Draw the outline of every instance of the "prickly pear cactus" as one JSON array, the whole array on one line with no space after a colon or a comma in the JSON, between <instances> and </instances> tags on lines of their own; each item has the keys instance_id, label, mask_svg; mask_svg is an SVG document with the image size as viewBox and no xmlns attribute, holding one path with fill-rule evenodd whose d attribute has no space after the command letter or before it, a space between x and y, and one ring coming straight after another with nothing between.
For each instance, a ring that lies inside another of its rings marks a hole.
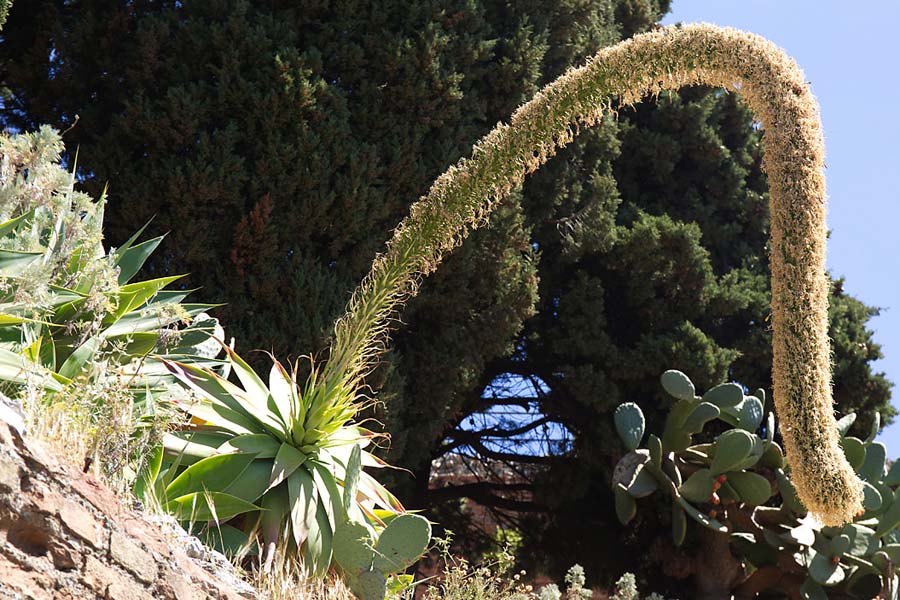
<instances>
[{"instance_id":1,"label":"prickly pear cactus","mask_svg":"<svg viewBox=\"0 0 900 600\"><path fill-rule=\"evenodd\" d=\"M864 484L864 508L852 522L839 527L825 527L811 516L799 500L781 446L775 440L775 415L764 416L765 392L759 389L749 396L740 385L726 382L698 396L689 377L677 371L668 371L660 378L663 389L674 398L661 435L649 434L645 448L638 447L643 436L643 416L635 403L623 403L613 417L626 451L613 472L613 490L617 515L624 525L639 517L638 500L660 492L671 499L672 542L677 547L685 543L692 523L729 537L732 553L741 558L747 577L735 583L735 590L752 588L772 567L783 573L800 573L803 577L780 577L777 583L788 596L814 600L826 600L830 595L845 598L897 598L900 577L900 460L887 468L885 446L874 440L880 425L877 418L866 440L846 435L856 416L851 413L837 422L844 454ZM714 438L703 430L717 420L729 428ZM641 423L639 436L636 432L636 423Z\"/></svg>"},{"instance_id":2,"label":"prickly pear cactus","mask_svg":"<svg viewBox=\"0 0 900 600\"><path fill-rule=\"evenodd\" d=\"M362 600L383 600L386 592L388 577L402 572L414 563L426 550L431 539L431 527L429 522L421 516L407 513L395 517L377 534L367 525L348 519L336 529L333 544L334 559L342 572L351 590Z\"/></svg>"}]
</instances>

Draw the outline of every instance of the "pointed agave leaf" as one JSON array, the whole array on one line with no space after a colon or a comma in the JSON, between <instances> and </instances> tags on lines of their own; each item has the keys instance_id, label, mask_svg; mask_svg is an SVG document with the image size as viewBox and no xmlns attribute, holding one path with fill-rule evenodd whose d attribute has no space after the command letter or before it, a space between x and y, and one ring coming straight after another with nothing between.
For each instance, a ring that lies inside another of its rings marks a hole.
<instances>
[{"instance_id":1,"label":"pointed agave leaf","mask_svg":"<svg viewBox=\"0 0 900 600\"><path fill-rule=\"evenodd\" d=\"M254 454L258 458L274 458L276 455L281 445L277 439L268 434L260 433L258 434L245 434L232 437L218 447L217 453L222 454L235 453L233 452Z\"/></svg>"},{"instance_id":2,"label":"pointed agave leaf","mask_svg":"<svg viewBox=\"0 0 900 600\"><path fill-rule=\"evenodd\" d=\"M269 399L271 403L270 406L279 417L281 422L285 424L285 430L287 430L292 422L294 417L292 408L295 404L293 399L296 394L296 385L291 376L277 360L274 360L269 375Z\"/></svg>"},{"instance_id":3,"label":"pointed agave leaf","mask_svg":"<svg viewBox=\"0 0 900 600\"><path fill-rule=\"evenodd\" d=\"M243 474L255 459L254 455L242 454L229 454L227 455L216 455L205 458L190 466L173 480L166 488L166 497L171 499L180 497L191 493L208 491L213 492L224 492Z\"/></svg>"},{"instance_id":4,"label":"pointed agave leaf","mask_svg":"<svg viewBox=\"0 0 900 600\"><path fill-rule=\"evenodd\" d=\"M290 510L289 496L286 485L282 485L269 490L261 499L259 504L262 509L260 517L260 525L265 551L267 566L274 555L275 548L284 530L284 526L287 522Z\"/></svg>"},{"instance_id":5,"label":"pointed agave leaf","mask_svg":"<svg viewBox=\"0 0 900 600\"><path fill-rule=\"evenodd\" d=\"M140 307L149 301L161 290L165 287L183 277L182 275L175 275L121 286L116 294L118 304L115 310L102 321L105 326L110 325L126 314Z\"/></svg>"},{"instance_id":6,"label":"pointed agave leaf","mask_svg":"<svg viewBox=\"0 0 900 600\"><path fill-rule=\"evenodd\" d=\"M145 262L158 246L165 236L161 236L136 245L120 248L115 253L115 265L120 268L118 279L119 285L124 285L138 272Z\"/></svg>"},{"instance_id":7,"label":"pointed agave leaf","mask_svg":"<svg viewBox=\"0 0 900 600\"><path fill-rule=\"evenodd\" d=\"M362 452L361 448L358 444L354 444L347 463L345 471L343 498L344 508L350 518L359 517L354 513L357 508L357 495L359 484L360 475L362 468Z\"/></svg>"},{"instance_id":8,"label":"pointed agave leaf","mask_svg":"<svg viewBox=\"0 0 900 600\"><path fill-rule=\"evenodd\" d=\"M96 355L100 347L100 339L96 337L91 337L80 346L64 361L59 370L59 374L70 379L72 379L83 372L86 366Z\"/></svg>"},{"instance_id":9,"label":"pointed agave leaf","mask_svg":"<svg viewBox=\"0 0 900 600\"><path fill-rule=\"evenodd\" d=\"M5 236L16 231L19 227L23 225L27 219L31 218L35 214L33 209L19 216L0 223L0 236Z\"/></svg>"},{"instance_id":10,"label":"pointed agave leaf","mask_svg":"<svg viewBox=\"0 0 900 600\"><path fill-rule=\"evenodd\" d=\"M369 499L386 510L394 512L405 512L405 509L398 499L370 475L363 470L360 475L359 491Z\"/></svg>"},{"instance_id":11,"label":"pointed agave leaf","mask_svg":"<svg viewBox=\"0 0 900 600\"><path fill-rule=\"evenodd\" d=\"M199 402L178 402L182 409L191 414L225 428L237 434L248 434L261 433L260 429L265 429L276 436L284 436L284 429L263 411L258 412L244 392L214 372L192 365L172 361L159 357L159 359L169 372L184 386L199 394L203 400Z\"/></svg>"},{"instance_id":12,"label":"pointed agave leaf","mask_svg":"<svg viewBox=\"0 0 900 600\"><path fill-rule=\"evenodd\" d=\"M206 528L201 538L205 545L223 554L228 558L232 558L246 551L250 555L256 554L255 549L249 547L250 541L246 533L243 532L235 527L225 524L220 524Z\"/></svg>"},{"instance_id":13,"label":"pointed agave leaf","mask_svg":"<svg viewBox=\"0 0 900 600\"><path fill-rule=\"evenodd\" d=\"M249 502L255 502L264 494L267 489L273 461L270 459L259 459L257 458L248 466L246 470L223 491L229 494L243 499Z\"/></svg>"},{"instance_id":14,"label":"pointed agave leaf","mask_svg":"<svg viewBox=\"0 0 900 600\"><path fill-rule=\"evenodd\" d=\"M195 492L170 500L166 505L166 510L174 515L177 520L190 522L213 521L222 522L244 513L259 510L259 507L234 496L220 492Z\"/></svg>"},{"instance_id":15,"label":"pointed agave leaf","mask_svg":"<svg viewBox=\"0 0 900 600\"><path fill-rule=\"evenodd\" d=\"M18 384L37 383L43 388L53 391L62 391L69 379L55 374L44 368L27 360L21 355L0 346L0 380L13 382Z\"/></svg>"},{"instance_id":16,"label":"pointed agave leaf","mask_svg":"<svg viewBox=\"0 0 900 600\"><path fill-rule=\"evenodd\" d=\"M223 344L223 348L226 352L232 365L232 368L246 391L248 396L253 399L255 405L266 406L270 391L256 373L236 352L226 345Z\"/></svg>"},{"instance_id":17,"label":"pointed agave leaf","mask_svg":"<svg viewBox=\"0 0 900 600\"><path fill-rule=\"evenodd\" d=\"M328 468L314 460L310 460L310 467L317 489L321 504L325 510L333 531L336 526L345 520L341 491L338 487L333 474Z\"/></svg>"},{"instance_id":18,"label":"pointed agave leaf","mask_svg":"<svg viewBox=\"0 0 900 600\"><path fill-rule=\"evenodd\" d=\"M137 477L133 486L133 494L139 499L146 502L150 493L154 490L154 485L158 477L162 465L163 455L163 446L156 446L151 451Z\"/></svg>"},{"instance_id":19,"label":"pointed agave leaf","mask_svg":"<svg viewBox=\"0 0 900 600\"><path fill-rule=\"evenodd\" d=\"M304 564L314 578L320 579L325 575L331 563L333 534L326 511L320 498L316 507L315 518L310 522L309 534L306 540L304 555Z\"/></svg>"},{"instance_id":20,"label":"pointed agave leaf","mask_svg":"<svg viewBox=\"0 0 900 600\"><path fill-rule=\"evenodd\" d=\"M217 453L217 444L221 444L223 439L227 439L228 435L223 433L206 436L192 431L177 432L164 433L163 440L163 451L165 456L171 458L180 457L180 464L190 465L204 458L211 457Z\"/></svg>"},{"instance_id":21,"label":"pointed agave leaf","mask_svg":"<svg viewBox=\"0 0 900 600\"><path fill-rule=\"evenodd\" d=\"M282 482L307 461L308 456L296 448L286 443L282 443L275 457L267 489L271 489Z\"/></svg>"},{"instance_id":22,"label":"pointed agave leaf","mask_svg":"<svg viewBox=\"0 0 900 600\"><path fill-rule=\"evenodd\" d=\"M43 252L19 252L0 249L0 277L7 278L16 276L20 274L29 266L43 256Z\"/></svg>"},{"instance_id":23,"label":"pointed agave leaf","mask_svg":"<svg viewBox=\"0 0 900 600\"><path fill-rule=\"evenodd\" d=\"M257 433L256 424L249 421L246 417L220 404L204 400L186 401L180 400L176 402L181 409L205 423L209 423L238 435Z\"/></svg>"},{"instance_id":24,"label":"pointed agave leaf","mask_svg":"<svg viewBox=\"0 0 900 600\"><path fill-rule=\"evenodd\" d=\"M315 518L318 500L314 482L311 475L305 468L297 469L288 479L287 484L289 495L291 524L292 532L295 543L298 548L306 541Z\"/></svg>"}]
</instances>

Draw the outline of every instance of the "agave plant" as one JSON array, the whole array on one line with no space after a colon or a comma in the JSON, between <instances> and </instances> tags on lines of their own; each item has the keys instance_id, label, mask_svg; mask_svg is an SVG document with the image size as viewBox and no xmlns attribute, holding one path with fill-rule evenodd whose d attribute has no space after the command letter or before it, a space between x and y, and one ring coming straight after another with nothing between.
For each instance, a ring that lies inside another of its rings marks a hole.
<instances>
[{"instance_id":1,"label":"agave plant","mask_svg":"<svg viewBox=\"0 0 900 600\"><path fill-rule=\"evenodd\" d=\"M96 200L76 190L74 169L69 173L58 163L62 145L59 135L46 126L35 133L0 137L0 298L0 378L14 386L29 383L58 391L82 375L99 356L111 363L111 375L129 375L133 386L146 390L150 373L144 368L139 375L130 363L153 353L188 355L214 331L215 321L199 317L213 305L181 303L189 292L165 289L181 277L173 276L137 282L132 280L164 238L160 237L137 243L146 226L119 247L106 252L102 244L105 195Z\"/></svg>"},{"instance_id":2,"label":"agave plant","mask_svg":"<svg viewBox=\"0 0 900 600\"><path fill-rule=\"evenodd\" d=\"M267 383L232 349L225 345L229 369L238 379L240 386L207 368L161 358L160 362L192 395L174 401L193 417L191 426L165 435L164 448L136 489L140 496L153 498L189 527L197 522L208 540L232 553L250 547L258 538L264 550L264 567L271 565L277 544L286 544L291 553L301 556L308 573L321 577L332 564L334 553L351 557L341 570L362 597L368 597L366 591L384 584L384 574L401 570L423 553L430 539L430 524L420 516L407 513L397 498L362 469L386 467L385 463L366 449L379 435L351 422L359 407L340 390L319 388L314 370L304 385L298 384L296 365L290 371L274 358ZM367 550L373 554L365 565Z\"/></svg>"}]
</instances>

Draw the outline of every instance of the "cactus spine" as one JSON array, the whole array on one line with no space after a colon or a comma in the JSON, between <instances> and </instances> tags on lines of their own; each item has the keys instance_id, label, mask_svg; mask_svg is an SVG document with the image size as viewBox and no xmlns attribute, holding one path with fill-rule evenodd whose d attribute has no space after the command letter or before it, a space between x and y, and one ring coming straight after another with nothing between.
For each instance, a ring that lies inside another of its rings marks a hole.
<instances>
[{"instance_id":1,"label":"cactus spine","mask_svg":"<svg viewBox=\"0 0 900 600\"><path fill-rule=\"evenodd\" d=\"M613 98L626 105L661 92L695 84L718 86L742 94L765 129L765 163L770 189L774 392L793 481L802 502L827 525L847 522L861 509L862 485L841 451L832 410L830 349L827 331L828 281L825 272L825 207L824 150L818 107L799 68L783 51L761 37L727 28L701 24L662 28L602 50L580 68L570 70L513 113L510 124L500 124L475 146L472 156L449 168L412 208L352 298L345 316L337 323L330 355L323 371L323 384L359 389L361 379L383 347L391 315L416 289L418 279L436 269L444 254L463 241L469 230L482 224L498 201L578 134L612 111Z\"/></svg>"}]
</instances>

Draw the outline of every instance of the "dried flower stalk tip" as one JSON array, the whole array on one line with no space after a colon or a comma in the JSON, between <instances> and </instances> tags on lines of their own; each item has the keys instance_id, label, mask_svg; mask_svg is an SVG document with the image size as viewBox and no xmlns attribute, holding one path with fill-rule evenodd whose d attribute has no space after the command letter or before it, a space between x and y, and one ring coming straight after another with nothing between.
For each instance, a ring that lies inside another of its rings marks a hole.
<instances>
[{"instance_id":1,"label":"dried flower stalk tip","mask_svg":"<svg viewBox=\"0 0 900 600\"><path fill-rule=\"evenodd\" d=\"M770 188L774 395L793 480L803 504L826 525L848 522L861 509L862 485L842 453L832 409L830 348L827 330L828 281L825 273L826 213L823 142L818 106L799 68L781 49L757 35L706 24L664 27L602 50L581 67L570 70L513 113L510 124L500 124L476 145L471 156L448 169L412 208L352 298L346 315L338 322L322 385L340 384L356 388L382 349L393 312L415 291L418 278L434 270L447 252L459 244L471 229L484 223L496 203L584 128L596 124L611 107L612 98L627 105L661 92L696 84L718 86L741 94L764 127L765 165Z\"/></svg>"}]
</instances>

